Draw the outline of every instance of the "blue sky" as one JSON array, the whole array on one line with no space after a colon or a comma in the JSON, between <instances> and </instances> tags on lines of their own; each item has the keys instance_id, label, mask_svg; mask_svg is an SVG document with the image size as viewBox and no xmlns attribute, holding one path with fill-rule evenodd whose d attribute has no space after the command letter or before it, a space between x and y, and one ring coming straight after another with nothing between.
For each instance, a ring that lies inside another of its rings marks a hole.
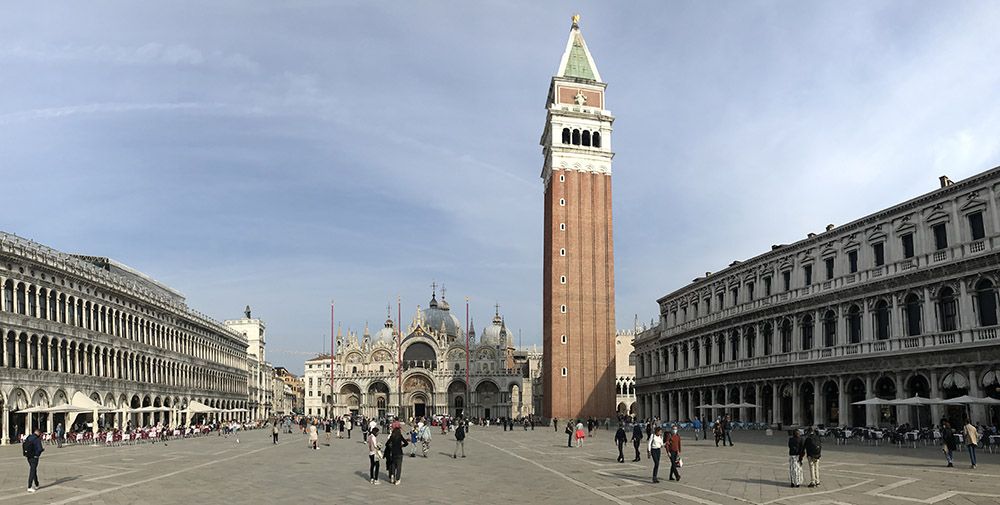
<instances>
[{"instance_id":1,"label":"blue sky","mask_svg":"<svg viewBox=\"0 0 1000 505\"><path fill-rule=\"evenodd\" d=\"M582 29L608 87L607 105L615 114L614 198L618 326L656 315L655 299L706 272L855 218L935 188L942 173L957 180L1000 164L1000 5L994 2L366 2L214 2L10 4L0 20L0 228L69 252L111 256L182 291L192 307L220 319L238 317L247 303L268 323L270 361L300 372L305 354L320 351L328 340L330 298L345 328L380 327L387 305L401 295L405 320L429 298L431 281L446 284L450 301L463 320L462 299L471 296L473 317L481 329L498 301L510 327L523 330L523 344L540 343L542 202L540 138L547 87L565 44L571 13L580 11Z\"/></svg>"}]
</instances>

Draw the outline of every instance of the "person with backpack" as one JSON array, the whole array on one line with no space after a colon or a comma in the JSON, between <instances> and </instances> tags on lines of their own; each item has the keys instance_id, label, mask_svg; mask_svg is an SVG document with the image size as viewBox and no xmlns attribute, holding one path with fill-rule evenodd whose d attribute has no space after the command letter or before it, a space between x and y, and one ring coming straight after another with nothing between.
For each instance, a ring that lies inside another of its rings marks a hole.
<instances>
[{"instance_id":1,"label":"person with backpack","mask_svg":"<svg viewBox=\"0 0 1000 505\"><path fill-rule=\"evenodd\" d=\"M953 453L958 448L955 431L948 420L942 420L941 424L942 428L941 432L942 438L942 449L945 455L947 463L947 467L953 467Z\"/></svg>"},{"instance_id":2,"label":"person with backpack","mask_svg":"<svg viewBox=\"0 0 1000 505\"><path fill-rule=\"evenodd\" d=\"M810 475L810 482L808 487L816 487L820 486L819 460L821 456L822 442L815 428L810 428L807 436L803 444L803 451L808 460Z\"/></svg>"},{"instance_id":3,"label":"person with backpack","mask_svg":"<svg viewBox=\"0 0 1000 505\"><path fill-rule=\"evenodd\" d=\"M24 457L26 457L29 467L29 472L27 484L27 493L34 493L39 488L39 482L37 476L37 469L40 457L44 449L41 442L40 431L37 427L25 440L22 444L22 452Z\"/></svg>"},{"instance_id":4,"label":"person with backpack","mask_svg":"<svg viewBox=\"0 0 1000 505\"><path fill-rule=\"evenodd\" d=\"M421 448L423 457L427 458L430 447L431 439L431 431L428 424L425 424L421 421L418 425L418 436L421 443Z\"/></svg>"},{"instance_id":5,"label":"person with backpack","mask_svg":"<svg viewBox=\"0 0 1000 505\"><path fill-rule=\"evenodd\" d=\"M391 429L391 433L385 445L385 455L388 466L388 471L390 483L398 486L401 482L401 470L404 452L403 448L408 445L408 442L401 432L399 426Z\"/></svg>"},{"instance_id":6,"label":"person with backpack","mask_svg":"<svg viewBox=\"0 0 1000 505\"><path fill-rule=\"evenodd\" d=\"M458 450L461 448L462 457L465 458L464 445L465 433L464 422L459 421L456 425L454 433L455 438L456 442L455 451L453 455L453 459L457 459Z\"/></svg>"}]
</instances>

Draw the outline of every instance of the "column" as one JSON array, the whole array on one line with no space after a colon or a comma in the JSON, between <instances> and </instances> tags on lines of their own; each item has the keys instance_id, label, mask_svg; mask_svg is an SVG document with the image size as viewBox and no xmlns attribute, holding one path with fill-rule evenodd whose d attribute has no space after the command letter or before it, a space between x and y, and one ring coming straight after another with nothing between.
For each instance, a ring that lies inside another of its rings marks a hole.
<instances>
[{"instance_id":1,"label":"column","mask_svg":"<svg viewBox=\"0 0 1000 505\"><path fill-rule=\"evenodd\" d=\"M843 377L838 377L838 424L843 427L849 425L850 421L849 411L850 409L847 393L845 390L846 382Z\"/></svg>"},{"instance_id":2,"label":"column","mask_svg":"<svg viewBox=\"0 0 1000 505\"><path fill-rule=\"evenodd\" d=\"M968 370L968 378L970 386L969 391L970 396L978 397L982 397L981 386L976 370L971 367ZM980 422L988 422L984 405L970 405L970 419L973 423Z\"/></svg>"},{"instance_id":3,"label":"column","mask_svg":"<svg viewBox=\"0 0 1000 505\"><path fill-rule=\"evenodd\" d=\"M760 383L756 383L752 386L754 387L755 395L754 394L756 406L755 411L754 422L759 423L765 423L769 421L765 419L764 410L765 412L763 403L762 392L763 388Z\"/></svg>"},{"instance_id":4,"label":"column","mask_svg":"<svg viewBox=\"0 0 1000 505\"><path fill-rule=\"evenodd\" d=\"M959 284L960 288L958 296L958 327L962 330L969 330L973 328L975 323L975 316L973 313L972 295L968 292L968 286L966 281L962 280Z\"/></svg>"},{"instance_id":5,"label":"column","mask_svg":"<svg viewBox=\"0 0 1000 505\"><path fill-rule=\"evenodd\" d=\"M874 323L870 316L867 299L863 299L861 303L862 307L861 342L869 342L873 340L873 327ZM867 389L866 394L871 398L871 391Z\"/></svg>"},{"instance_id":6,"label":"column","mask_svg":"<svg viewBox=\"0 0 1000 505\"><path fill-rule=\"evenodd\" d=\"M764 355L764 345L763 324L757 324L754 326L756 337L755 346L755 350L754 354L757 358ZM761 422L759 416L755 422Z\"/></svg>"},{"instance_id":7,"label":"column","mask_svg":"<svg viewBox=\"0 0 1000 505\"><path fill-rule=\"evenodd\" d=\"M792 425L803 426L801 414L800 382L797 381L792 381Z\"/></svg>"},{"instance_id":8,"label":"column","mask_svg":"<svg viewBox=\"0 0 1000 505\"><path fill-rule=\"evenodd\" d=\"M897 424L902 424L910 422L910 406L896 406ZM902 373L895 373L896 397L898 399L906 398L908 396L905 391Z\"/></svg>"},{"instance_id":9,"label":"column","mask_svg":"<svg viewBox=\"0 0 1000 505\"><path fill-rule=\"evenodd\" d=\"M687 421L693 421L695 417L695 402L694 391L689 389L687 392L687 401L686 399L687 407Z\"/></svg>"},{"instance_id":10,"label":"column","mask_svg":"<svg viewBox=\"0 0 1000 505\"><path fill-rule=\"evenodd\" d=\"M738 413L739 411L739 419L742 423L747 421L747 407L740 407ZM739 385L739 403L745 403L745 389L747 386L743 385Z\"/></svg>"},{"instance_id":11,"label":"column","mask_svg":"<svg viewBox=\"0 0 1000 505\"><path fill-rule=\"evenodd\" d=\"M891 307L890 324L891 330L890 339L904 335L902 324L902 320L903 318L898 305L898 298L895 293L891 293ZM897 385L897 391L899 391L898 384Z\"/></svg>"},{"instance_id":12,"label":"column","mask_svg":"<svg viewBox=\"0 0 1000 505\"><path fill-rule=\"evenodd\" d=\"M939 378L936 370L931 370L929 374L930 388L930 398L940 398L941 396L939 385ZM930 405L931 419L931 424L938 424L942 416L942 405Z\"/></svg>"},{"instance_id":13,"label":"column","mask_svg":"<svg viewBox=\"0 0 1000 505\"><path fill-rule=\"evenodd\" d=\"M780 402L780 386L778 382L772 382L772 406L770 423L775 425L781 422L782 418L780 410L781 403Z\"/></svg>"},{"instance_id":14,"label":"column","mask_svg":"<svg viewBox=\"0 0 1000 505\"><path fill-rule=\"evenodd\" d=\"M20 344L21 340L21 334L15 334L15 340L14 351L15 359L14 363L16 368L21 368L22 364L21 363Z\"/></svg>"},{"instance_id":15,"label":"column","mask_svg":"<svg viewBox=\"0 0 1000 505\"><path fill-rule=\"evenodd\" d=\"M0 445L8 445L8 434L10 433L9 416L9 406L6 404L2 410L3 423L2 426L3 433L0 433Z\"/></svg>"},{"instance_id":16,"label":"column","mask_svg":"<svg viewBox=\"0 0 1000 505\"><path fill-rule=\"evenodd\" d=\"M825 396L822 391L823 379L818 379L814 381L814 385L813 424L824 424L827 422L826 413Z\"/></svg>"},{"instance_id":17,"label":"column","mask_svg":"<svg viewBox=\"0 0 1000 505\"><path fill-rule=\"evenodd\" d=\"M679 404L679 400L678 396L676 392L667 392L667 413L666 417L660 419L664 421L670 422L676 420L678 411Z\"/></svg>"},{"instance_id":18,"label":"column","mask_svg":"<svg viewBox=\"0 0 1000 505\"><path fill-rule=\"evenodd\" d=\"M865 405L866 417L866 426L877 427L878 425L878 406L874 405ZM874 386L874 381L871 375L866 375L865 377L866 399L876 398L873 388Z\"/></svg>"},{"instance_id":19,"label":"column","mask_svg":"<svg viewBox=\"0 0 1000 505\"><path fill-rule=\"evenodd\" d=\"M723 387L723 392L721 404L727 404L731 403L729 398L730 394L730 389L728 384ZM729 413L729 408L722 408L722 415L724 416Z\"/></svg>"},{"instance_id":20,"label":"column","mask_svg":"<svg viewBox=\"0 0 1000 505\"><path fill-rule=\"evenodd\" d=\"M935 303L932 299L928 288L924 287L922 291L923 292L922 317L921 333L924 334L940 331L940 322L937 321L935 315Z\"/></svg>"}]
</instances>

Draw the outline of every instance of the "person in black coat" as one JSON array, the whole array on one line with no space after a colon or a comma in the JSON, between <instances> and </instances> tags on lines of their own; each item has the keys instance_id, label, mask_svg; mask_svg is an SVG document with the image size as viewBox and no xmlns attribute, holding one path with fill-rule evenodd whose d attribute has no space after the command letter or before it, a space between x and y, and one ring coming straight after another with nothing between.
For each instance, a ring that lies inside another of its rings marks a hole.
<instances>
[{"instance_id":1,"label":"person in black coat","mask_svg":"<svg viewBox=\"0 0 1000 505\"><path fill-rule=\"evenodd\" d=\"M941 424L942 426L941 432L943 449L946 457L947 467L953 467L953 453L957 448L957 443L955 435L955 431L948 420L942 420Z\"/></svg>"},{"instance_id":2,"label":"person in black coat","mask_svg":"<svg viewBox=\"0 0 1000 505\"><path fill-rule=\"evenodd\" d=\"M639 449L643 439L643 433L642 426L638 423L635 424L633 424L632 437L632 442L634 447L635 453L635 458L631 461L636 462L640 462L640 449Z\"/></svg>"},{"instance_id":3,"label":"person in black coat","mask_svg":"<svg viewBox=\"0 0 1000 505\"><path fill-rule=\"evenodd\" d=\"M619 463L623 463L624 461L623 447L627 440L627 436L623 425L620 424L617 431L615 435L615 441L619 452L617 460Z\"/></svg>"},{"instance_id":4,"label":"person in black coat","mask_svg":"<svg viewBox=\"0 0 1000 505\"><path fill-rule=\"evenodd\" d=\"M386 443L385 449L388 466L388 471L391 483L395 485L399 485L401 481L401 469L404 453L403 448L410 444L402 435L399 427L394 427Z\"/></svg>"}]
</instances>

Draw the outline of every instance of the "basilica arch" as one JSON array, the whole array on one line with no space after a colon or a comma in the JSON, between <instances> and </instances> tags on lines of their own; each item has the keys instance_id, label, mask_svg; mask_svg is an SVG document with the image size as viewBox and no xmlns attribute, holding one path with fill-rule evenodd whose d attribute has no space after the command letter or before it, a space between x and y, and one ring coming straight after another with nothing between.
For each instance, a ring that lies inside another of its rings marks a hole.
<instances>
[{"instance_id":1,"label":"basilica arch","mask_svg":"<svg viewBox=\"0 0 1000 505\"><path fill-rule=\"evenodd\" d=\"M406 409L405 416L416 418L434 415L433 409L434 401L434 392L433 381L426 375L419 373L411 373L403 380L403 408Z\"/></svg>"}]
</instances>

